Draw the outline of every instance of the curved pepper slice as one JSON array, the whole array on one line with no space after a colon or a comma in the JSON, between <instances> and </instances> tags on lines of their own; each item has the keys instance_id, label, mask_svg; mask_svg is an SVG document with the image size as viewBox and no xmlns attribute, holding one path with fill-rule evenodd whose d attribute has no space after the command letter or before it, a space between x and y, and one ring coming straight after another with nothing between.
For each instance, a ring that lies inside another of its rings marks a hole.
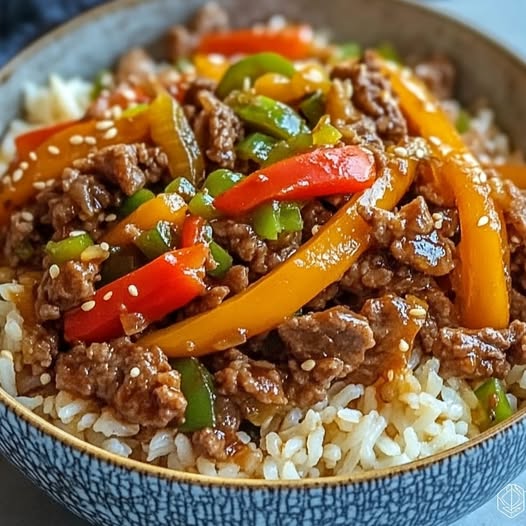
<instances>
[{"instance_id":1,"label":"curved pepper slice","mask_svg":"<svg viewBox=\"0 0 526 526\"><path fill-rule=\"evenodd\" d=\"M64 321L64 338L69 342L80 340L86 342L105 341L125 334L120 315L137 314L146 324L161 319L169 313L183 306L203 292L205 288L203 280L205 275L204 264L209 251L203 244L166 253L144 266L122 277L99 289L91 301L66 313Z\"/></svg>"},{"instance_id":2,"label":"curved pepper slice","mask_svg":"<svg viewBox=\"0 0 526 526\"><path fill-rule=\"evenodd\" d=\"M103 240L111 245L121 246L132 242L138 230L148 230L154 228L159 221L166 221L175 225L181 225L184 220L187 206L182 197L174 193L169 194L160 194L156 197L145 202L137 208L125 218L114 226L104 237Z\"/></svg>"},{"instance_id":3,"label":"curved pepper slice","mask_svg":"<svg viewBox=\"0 0 526 526\"><path fill-rule=\"evenodd\" d=\"M270 27L264 28L247 28L221 32L211 32L204 35L198 45L197 52L208 54L213 53L229 56L241 54L252 54L262 52L274 52L293 60L300 60L312 56L314 32L309 25L292 25L276 29Z\"/></svg>"},{"instance_id":4,"label":"curved pepper slice","mask_svg":"<svg viewBox=\"0 0 526 526\"><path fill-rule=\"evenodd\" d=\"M272 200L301 200L316 197L337 194L354 193L370 186L373 182L375 174L375 165L372 153L358 146L345 146L340 148L322 148L286 159L252 173L233 187L215 198L214 204L217 209L228 215L238 215L251 210L260 204Z\"/></svg>"},{"instance_id":5,"label":"curved pepper slice","mask_svg":"<svg viewBox=\"0 0 526 526\"><path fill-rule=\"evenodd\" d=\"M459 246L460 278L457 292L463 325L472 329L487 327L501 328L507 327L509 320L509 304L507 283L506 252L504 225L491 197L489 185L479 178L483 169L468 150L461 137L440 106L423 84L407 69L402 69L392 63L383 62L383 69L390 78L394 92L398 95L402 109L414 131L428 140L434 155L445 164L440 172L442 184L451 189L459 211L461 234L461 242Z\"/></svg>"},{"instance_id":6,"label":"curved pepper slice","mask_svg":"<svg viewBox=\"0 0 526 526\"><path fill-rule=\"evenodd\" d=\"M46 140L61 131L71 127L80 121L66 121L55 124L49 126L36 128L16 137L15 140L16 149L19 156L26 157L29 153L37 148Z\"/></svg>"},{"instance_id":7,"label":"curved pepper slice","mask_svg":"<svg viewBox=\"0 0 526 526\"><path fill-rule=\"evenodd\" d=\"M322 229L286 261L241 293L222 303L219 307L147 335L139 340L141 344L159 345L168 356L197 356L220 351L241 343L253 336L273 328L299 309L329 285L338 280L369 246L371 229L358 213L358 205L376 206L388 209L393 208L407 191L413 180L417 162L409 158L405 164L394 158L373 185L340 209ZM279 298L275 295L279 290Z\"/></svg>"},{"instance_id":8,"label":"curved pepper slice","mask_svg":"<svg viewBox=\"0 0 526 526\"><path fill-rule=\"evenodd\" d=\"M518 188L522 189L526 189L526 164L512 163L508 163L501 165L492 165L491 167L504 179L508 179L512 181Z\"/></svg>"},{"instance_id":9,"label":"curved pepper slice","mask_svg":"<svg viewBox=\"0 0 526 526\"><path fill-rule=\"evenodd\" d=\"M149 121L146 112L131 118L122 118L116 121L113 127L117 133L97 129L97 121L86 121L71 126L55 134L46 140L36 149L19 158L19 164L14 166L3 180L0 189L0 224L4 224L13 210L17 207L22 205L34 196L43 186L46 181L59 177L64 169L69 166L74 160L87 156L92 149L94 140L98 148L119 143L134 143L146 140L149 135ZM83 139L79 145L76 140L69 142L72 137ZM22 162L27 163L27 169L24 170ZM89 145L84 139L89 138Z\"/></svg>"}]
</instances>

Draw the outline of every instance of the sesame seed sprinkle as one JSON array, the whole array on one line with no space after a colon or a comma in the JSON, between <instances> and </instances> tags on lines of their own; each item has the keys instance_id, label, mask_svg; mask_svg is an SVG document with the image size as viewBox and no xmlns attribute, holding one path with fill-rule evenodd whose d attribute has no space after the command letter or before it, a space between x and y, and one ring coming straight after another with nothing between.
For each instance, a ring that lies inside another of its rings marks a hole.
<instances>
[{"instance_id":1,"label":"sesame seed sprinkle","mask_svg":"<svg viewBox=\"0 0 526 526\"><path fill-rule=\"evenodd\" d=\"M131 296L136 297L139 295L138 289L134 284L128 286L128 291Z\"/></svg>"},{"instance_id":2,"label":"sesame seed sprinkle","mask_svg":"<svg viewBox=\"0 0 526 526\"><path fill-rule=\"evenodd\" d=\"M104 133L103 138L107 140L110 140L116 137L118 133L117 129L113 127L109 129Z\"/></svg>"},{"instance_id":3,"label":"sesame seed sprinkle","mask_svg":"<svg viewBox=\"0 0 526 526\"><path fill-rule=\"evenodd\" d=\"M113 291L108 291L108 292L104 294L103 299L105 301L109 301L113 295Z\"/></svg>"},{"instance_id":4,"label":"sesame seed sprinkle","mask_svg":"<svg viewBox=\"0 0 526 526\"><path fill-rule=\"evenodd\" d=\"M401 146L396 146L393 151L396 156L405 158L406 157L408 156L408 152L406 148Z\"/></svg>"},{"instance_id":5,"label":"sesame seed sprinkle","mask_svg":"<svg viewBox=\"0 0 526 526\"><path fill-rule=\"evenodd\" d=\"M12 177L13 182L18 182L22 179L24 174L22 170L20 169L18 169L14 171Z\"/></svg>"},{"instance_id":6,"label":"sesame seed sprinkle","mask_svg":"<svg viewBox=\"0 0 526 526\"><path fill-rule=\"evenodd\" d=\"M42 190L46 188L46 183L43 181L37 181L33 183L33 187L38 190Z\"/></svg>"},{"instance_id":7,"label":"sesame seed sprinkle","mask_svg":"<svg viewBox=\"0 0 526 526\"><path fill-rule=\"evenodd\" d=\"M429 139L430 142L435 145L438 146L441 144L441 140L438 137L434 136L430 136Z\"/></svg>"},{"instance_id":8,"label":"sesame seed sprinkle","mask_svg":"<svg viewBox=\"0 0 526 526\"><path fill-rule=\"evenodd\" d=\"M57 146L51 145L47 147L48 152L52 155L58 155L60 154L60 150Z\"/></svg>"},{"instance_id":9,"label":"sesame seed sprinkle","mask_svg":"<svg viewBox=\"0 0 526 526\"><path fill-rule=\"evenodd\" d=\"M514 235L512 236L510 237L512 238L510 238L512 242L516 244L520 244L520 238L518 236Z\"/></svg>"},{"instance_id":10,"label":"sesame seed sprinkle","mask_svg":"<svg viewBox=\"0 0 526 526\"><path fill-rule=\"evenodd\" d=\"M301 364L301 369L308 372L309 371L310 371L314 368L316 364L314 360L312 359L308 359Z\"/></svg>"},{"instance_id":11,"label":"sesame seed sprinkle","mask_svg":"<svg viewBox=\"0 0 526 526\"><path fill-rule=\"evenodd\" d=\"M486 183L488 181L487 174L485 172L481 172L479 176L480 182L482 183Z\"/></svg>"},{"instance_id":12,"label":"sesame seed sprinkle","mask_svg":"<svg viewBox=\"0 0 526 526\"><path fill-rule=\"evenodd\" d=\"M408 312L409 316L415 318L425 318L427 313L426 314L426 310L420 307L415 307L417 308L411 308Z\"/></svg>"},{"instance_id":13,"label":"sesame seed sprinkle","mask_svg":"<svg viewBox=\"0 0 526 526\"><path fill-rule=\"evenodd\" d=\"M95 128L98 130L103 131L113 127L114 126L114 122L111 120L103 120L96 123Z\"/></svg>"},{"instance_id":14,"label":"sesame seed sprinkle","mask_svg":"<svg viewBox=\"0 0 526 526\"><path fill-rule=\"evenodd\" d=\"M27 170L29 166L28 162L24 161L22 162L21 162L19 166L21 170Z\"/></svg>"},{"instance_id":15,"label":"sesame seed sprinkle","mask_svg":"<svg viewBox=\"0 0 526 526\"><path fill-rule=\"evenodd\" d=\"M52 264L49 269L49 274L52 279L55 279L59 276L60 272L60 267L56 264Z\"/></svg>"},{"instance_id":16,"label":"sesame seed sprinkle","mask_svg":"<svg viewBox=\"0 0 526 526\"><path fill-rule=\"evenodd\" d=\"M105 251L109 251L110 248L108 243L107 242L104 242L100 243L100 248Z\"/></svg>"},{"instance_id":17,"label":"sesame seed sprinkle","mask_svg":"<svg viewBox=\"0 0 526 526\"><path fill-rule=\"evenodd\" d=\"M84 142L84 138L80 135L77 134L72 136L69 139L70 144L75 145L79 145L83 143Z\"/></svg>"},{"instance_id":18,"label":"sesame seed sprinkle","mask_svg":"<svg viewBox=\"0 0 526 526\"><path fill-rule=\"evenodd\" d=\"M107 222L111 222L116 220L117 218L116 214L112 214L114 213L106 215L105 220Z\"/></svg>"},{"instance_id":19,"label":"sesame seed sprinkle","mask_svg":"<svg viewBox=\"0 0 526 526\"><path fill-rule=\"evenodd\" d=\"M421 148L417 148L415 152L416 157L419 159L423 159L425 156L425 150Z\"/></svg>"},{"instance_id":20,"label":"sesame seed sprinkle","mask_svg":"<svg viewBox=\"0 0 526 526\"><path fill-rule=\"evenodd\" d=\"M37 156L36 152L32 151L29 154L29 158L30 160L35 161L37 160Z\"/></svg>"},{"instance_id":21,"label":"sesame seed sprinkle","mask_svg":"<svg viewBox=\"0 0 526 526\"><path fill-rule=\"evenodd\" d=\"M436 212L432 214L432 217L435 221L443 219L443 217L441 213L440 212Z\"/></svg>"},{"instance_id":22,"label":"sesame seed sprinkle","mask_svg":"<svg viewBox=\"0 0 526 526\"><path fill-rule=\"evenodd\" d=\"M387 373L387 377L390 382L394 380L394 371L391 369L389 369Z\"/></svg>"},{"instance_id":23,"label":"sesame seed sprinkle","mask_svg":"<svg viewBox=\"0 0 526 526\"><path fill-rule=\"evenodd\" d=\"M40 378L41 385L46 385L50 383L51 381L51 377L49 373L43 373L42 375L41 373L39 380Z\"/></svg>"},{"instance_id":24,"label":"sesame seed sprinkle","mask_svg":"<svg viewBox=\"0 0 526 526\"><path fill-rule=\"evenodd\" d=\"M81 305L81 309L86 312L90 311L95 307L96 303L94 300L90 300L85 302Z\"/></svg>"},{"instance_id":25,"label":"sesame seed sprinkle","mask_svg":"<svg viewBox=\"0 0 526 526\"><path fill-rule=\"evenodd\" d=\"M95 145L97 142L96 138L92 136L85 136L84 138L84 142L89 145Z\"/></svg>"},{"instance_id":26,"label":"sesame seed sprinkle","mask_svg":"<svg viewBox=\"0 0 526 526\"><path fill-rule=\"evenodd\" d=\"M489 222L489 217L484 215L480 217L477 223L477 226L480 227L487 225Z\"/></svg>"},{"instance_id":27,"label":"sesame seed sprinkle","mask_svg":"<svg viewBox=\"0 0 526 526\"><path fill-rule=\"evenodd\" d=\"M21 214L21 218L25 221L29 222L33 221L34 217L34 216L31 212L27 211L22 211Z\"/></svg>"},{"instance_id":28,"label":"sesame seed sprinkle","mask_svg":"<svg viewBox=\"0 0 526 526\"><path fill-rule=\"evenodd\" d=\"M87 233L83 230L74 230L69 233L69 237L75 237L86 234Z\"/></svg>"},{"instance_id":29,"label":"sesame seed sprinkle","mask_svg":"<svg viewBox=\"0 0 526 526\"><path fill-rule=\"evenodd\" d=\"M132 367L132 368L130 371L130 377L134 378L138 378L136 377L140 376L141 372L139 368L135 366L136 367Z\"/></svg>"},{"instance_id":30,"label":"sesame seed sprinkle","mask_svg":"<svg viewBox=\"0 0 526 526\"><path fill-rule=\"evenodd\" d=\"M400 351L405 353L406 352L408 351L410 347L408 343L405 339L401 339L398 346Z\"/></svg>"}]
</instances>

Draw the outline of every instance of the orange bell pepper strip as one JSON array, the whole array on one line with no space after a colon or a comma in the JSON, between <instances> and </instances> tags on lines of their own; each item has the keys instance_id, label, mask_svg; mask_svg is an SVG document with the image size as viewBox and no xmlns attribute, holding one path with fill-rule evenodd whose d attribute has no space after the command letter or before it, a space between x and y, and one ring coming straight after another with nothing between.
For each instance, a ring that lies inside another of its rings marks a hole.
<instances>
[{"instance_id":1,"label":"orange bell pepper strip","mask_svg":"<svg viewBox=\"0 0 526 526\"><path fill-rule=\"evenodd\" d=\"M526 164L512 163L508 163L500 165L491 165L491 167L499 174L502 179L507 179L512 181L518 188L522 189L526 189Z\"/></svg>"},{"instance_id":2,"label":"orange bell pepper strip","mask_svg":"<svg viewBox=\"0 0 526 526\"><path fill-rule=\"evenodd\" d=\"M271 27L235 29L230 31L206 33L201 39L196 52L204 54L219 54L227 56L265 52L275 52L293 60L299 60L307 58L312 55L314 43L313 38L314 33L311 27L307 25L292 25L276 29Z\"/></svg>"},{"instance_id":3,"label":"orange bell pepper strip","mask_svg":"<svg viewBox=\"0 0 526 526\"><path fill-rule=\"evenodd\" d=\"M184 222L187 206L182 197L175 193L169 194L160 194L154 198L145 202L125 218L113 227L103 238L104 241L113 246L122 246L131 243L141 231L152 229L160 221L166 221L179 227Z\"/></svg>"},{"instance_id":4,"label":"orange bell pepper strip","mask_svg":"<svg viewBox=\"0 0 526 526\"><path fill-rule=\"evenodd\" d=\"M70 166L73 161L86 156L93 148L93 140L99 148L119 143L132 143L146 140L149 135L149 121L146 112L131 118L123 118L116 121L111 129L101 130L97 128L97 121L90 121L82 122L62 130L46 140L37 148L20 157L18 164L14 165L2 180L0 186L0 225L6 223L13 210L29 201L40 190L44 188L47 181L58 178L66 167ZM117 132L109 132L113 128ZM88 143L83 139L89 138Z\"/></svg>"},{"instance_id":5,"label":"orange bell pepper strip","mask_svg":"<svg viewBox=\"0 0 526 526\"><path fill-rule=\"evenodd\" d=\"M48 126L36 128L20 135L15 138L15 143L18 156L25 157L32 151L36 150L44 141L61 131L73 126L80 121L66 121Z\"/></svg>"},{"instance_id":6,"label":"orange bell pepper strip","mask_svg":"<svg viewBox=\"0 0 526 526\"><path fill-rule=\"evenodd\" d=\"M504 225L492 199L490 187L480 175L484 173L480 165L466 147L460 135L441 108L439 103L429 92L422 82L407 69L402 69L393 63L382 62L384 71L390 79L394 91L400 100L401 109L407 118L411 129L428 140L433 155L442 161L441 183L453 193L459 213L462 241L459 245L460 275L457 292L463 326L474 329L486 327L501 328L507 327L509 320L509 304L507 283L506 252L504 241Z\"/></svg>"},{"instance_id":7,"label":"orange bell pepper strip","mask_svg":"<svg viewBox=\"0 0 526 526\"><path fill-rule=\"evenodd\" d=\"M275 327L299 309L329 285L339 279L370 245L371 227L363 220L358 212L358 205L376 206L388 209L393 208L407 191L414 177L417 162L409 158L405 165L393 160L373 185L341 208L323 228L286 261L241 293L229 299L216 308L157 331L148 334L139 340L142 345L159 345L168 356L198 356L223 350L244 342L249 338ZM279 298L275 295L279 290Z\"/></svg>"}]
</instances>

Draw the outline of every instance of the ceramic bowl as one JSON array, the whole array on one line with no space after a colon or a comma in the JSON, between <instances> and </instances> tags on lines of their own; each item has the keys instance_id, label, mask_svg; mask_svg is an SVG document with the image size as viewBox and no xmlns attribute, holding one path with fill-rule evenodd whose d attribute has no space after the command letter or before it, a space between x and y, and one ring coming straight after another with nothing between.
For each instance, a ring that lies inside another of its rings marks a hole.
<instances>
[{"instance_id":1,"label":"ceramic bowl","mask_svg":"<svg viewBox=\"0 0 526 526\"><path fill-rule=\"evenodd\" d=\"M0 390L0 451L14 464L53 498L92 523L107 526L146 526L150 525L197 526L295 525L312 526L322 523L335 525L446 525L478 507L526 468L523 446L526 439L526 418L520 413L462 446L424 460L393 469L370 472L351 477L337 477L296 482L232 481L175 472L120 458L73 438L39 418ZM526 118L526 98L522 95L526 80L526 65L482 35L458 23L410 3L392 0L303 0L246 2L242 0L224 0L224 4L238 24L246 24L279 13L331 29L337 38L357 40L364 44L386 40L393 41L404 54L443 50L454 59L460 70L459 96L465 102L484 94L496 110L501 125L509 132L517 146L526 150L526 135L522 131ZM66 76L81 74L89 78L98 70L109 65L131 45L151 44L170 24L185 20L201 2L197 0L120 0L94 10L58 29L28 48L0 72L0 132L19 111L22 85L28 81L43 82L51 70Z\"/></svg>"}]
</instances>

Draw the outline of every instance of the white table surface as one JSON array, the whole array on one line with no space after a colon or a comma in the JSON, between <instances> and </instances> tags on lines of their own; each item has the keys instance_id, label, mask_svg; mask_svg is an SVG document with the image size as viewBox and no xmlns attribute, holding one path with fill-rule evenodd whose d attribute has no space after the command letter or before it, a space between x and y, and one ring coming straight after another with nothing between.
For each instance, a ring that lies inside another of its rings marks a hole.
<instances>
[{"instance_id":1,"label":"white table surface","mask_svg":"<svg viewBox=\"0 0 526 526\"><path fill-rule=\"evenodd\" d=\"M87 526L85 522L72 515L49 499L0 457L0 526ZM423 2L438 10L446 11L484 30L520 54L526 57L526 33L525 29L526 11L526 0L428 0ZM526 512L512 519L508 519L497 510L496 497L478 510L450 526L526 526ZM524 473L514 482L526 489L526 473Z\"/></svg>"}]
</instances>

